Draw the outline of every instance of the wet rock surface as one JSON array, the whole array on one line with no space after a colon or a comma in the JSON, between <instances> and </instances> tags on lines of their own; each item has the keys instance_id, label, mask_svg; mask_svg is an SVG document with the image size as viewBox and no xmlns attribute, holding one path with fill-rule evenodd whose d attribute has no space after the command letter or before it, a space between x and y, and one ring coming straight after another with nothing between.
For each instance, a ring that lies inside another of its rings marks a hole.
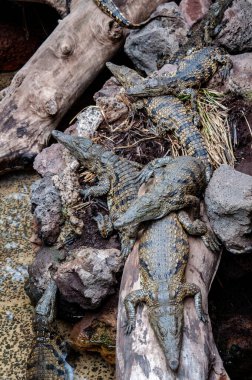
<instances>
[{"instance_id":1,"label":"wet rock surface","mask_svg":"<svg viewBox=\"0 0 252 380\"><path fill-rule=\"evenodd\" d=\"M33 183L31 187L31 201L34 212L34 216L37 222L38 228L38 235L46 244L51 245L56 242L57 239L60 232L60 226L63 222L62 217L62 206L59 192L56 188L51 178L47 176Z\"/></svg>"},{"instance_id":2,"label":"wet rock surface","mask_svg":"<svg viewBox=\"0 0 252 380\"><path fill-rule=\"evenodd\" d=\"M252 47L252 27L251 23L252 9L252 2L245 0L233 0L233 6L227 9L223 21L224 25L227 25L222 29L217 38L218 42L224 46L229 52L234 53L250 51Z\"/></svg>"},{"instance_id":3,"label":"wet rock surface","mask_svg":"<svg viewBox=\"0 0 252 380\"><path fill-rule=\"evenodd\" d=\"M67 261L59 267L54 277L60 292L68 302L74 302L79 304L84 309L96 309L108 295L115 293L117 282L117 276L120 272L123 264L123 260L120 256L120 251L116 249L98 249L83 247L71 251L71 257L68 257Z\"/></svg>"},{"instance_id":4,"label":"wet rock surface","mask_svg":"<svg viewBox=\"0 0 252 380\"><path fill-rule=\"evenodd\" d=\"M226 165L221 165L214 173L206 190L205 197L205 201L207 209L207 213L213 230L225 246L227 250L235 254L238 254L252 252L252 177L239 172Z\"/></svg>"},{"instance_id":5,"label":"wet rock surface","mask_svg":"<svg viewBox=\"0 0 252 380\"><path fill-rule=\"evenodd\" d=\"M158 69L156 62L164 56L167 57L172 56L178 49L180 44L184 43L188 31L188 27L181 14L178 6L173 1L159 6L153 16L159 16L148 24L142 29L136 31L132 31L127 38L124 49L136 68L148 74ZM162 17L163 14L167 17Z\"/></svg>"}]
</instances>

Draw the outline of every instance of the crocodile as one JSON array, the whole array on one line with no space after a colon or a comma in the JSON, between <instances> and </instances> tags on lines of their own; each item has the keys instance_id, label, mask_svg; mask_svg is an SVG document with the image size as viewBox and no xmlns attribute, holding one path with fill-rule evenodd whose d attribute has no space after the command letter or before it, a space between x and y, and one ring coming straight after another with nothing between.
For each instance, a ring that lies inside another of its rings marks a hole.
<instances>
[{"instance_id":1,"label":"crocodile","mask_svg":"<svg viewBox=\"0 0 252 380\"><path fill-rule=\"evenodd\" d=\"M193 235L199 235L203 234L205 230L203 222L199 221L189 222L189 216L185 217L186 213L183 210L183 214L173 212L161 219L156 221L152 221L145 230L140 238L139 245L139 269L141 289L133 291L125 297L124 302L127 318L125 326L125 330L126 334L130 334L135 327L136 319L136 312L137 304L141 302L147 304L149 322L165 355L167 365L174 371L178 370L183 334L183 301L185 297L194 296L196 310L198 317L201 321L206 322L206 318L202 308L202 298L200 289L196 284L186 282L185 277L185 271L189 256L189 244L186 232Z\"/></svg>"},{"instance_id":2,"label":"crocodile","mask_svg":"<svg viewBox=\"0 0 252 380\"><path fill-rule=\"evenodd\" d=\"M201 294L200 288L196 284L186 282L185 275L185 271L189 256L189 243L187 234L196 236L200 236L206 246L214 252L218 252L220 248L220 244L213 232L209 229L205 223L198 219L192 221L187 211L181 210L176 212L172 212L160 219L149 222L140 235L138 252L139 254L139 269L141 289L132 292L127 295L124 300L127 318L125 326L125 331L127 335L135 328L136 318L136 307L139 302L143 302L147 304L149 320L159 343L164 352L168 366L174 371L178 369L180 353L182 344L183 328L183 301L185 297L194 296L196 311L200 320L206 322L205 314L202 309ZM166 179L167 175L167 168L160 168L156 173L154 182L146 188L155 192L156 187ZM199 210L195 209L197 215Z\"/></svg>"},{"instance_id":3,"label":"crocodile","mask_svg":"<svg viewBox=\"0 0 252 380\"><path fill-rule=\"evenodd\" d=\"M151 18L149 18L143 22L141 23L133 23L126 19L112 0L94 0L98 7L106 14L116 21L119 26L125 27L129 29L137 29L145 25L150 22Z\"/></svg>"},{"instance_id":4,"label":"crocodile","mask_svg":"<svg viewBox=\"0 0 252 380\"><path fill-rule=\"evenodd\" d=\"M147 192L133 201L126 212L114 222L114 228L126 228L129 239L135 239L140 225L144 222L155 219L159 219L172 212L180 210L186 207L199 204L199 198L202 194L206 185L205 167L200 159L188 156L182 156L175 158L167 156L152 161L146 165L139 175L139 180L143 183L149 180L154 173L154 177L162 170L164 173L162 181L158 182L152 190Z\"/></svg>"},{"instance_id":5,"label":"crocodile","mask_svg":"<svg viewBox=\"0 0 252 380\"><path fill-rule=\"evenodd\" d=\"M219 33L225 23L222 22L224 14L228 7L232 5L233 0L218 0L211 4L208 11L205 16L194 24L193 24L188 33L188 38L186 42L174 53L170 59L164 59L167 57L162 57L163 64L168 63L174 63L185 57L189 51L193 50L200 49L207 46L213 45L214 41L213 38ZM162 66L159 61L158 66Z\"/></svg>"},{"instance_id":6,"label":"crocodile","mask_svg":"<svg viewBox=\"0 0 252 380\"><path fill-rule=\"evenodd\" d=\"M64 352L64 346L59 344L58 340L53 336L55 335L52 329L52 323L54 319L54 311L57 288L56 283L51 279L43 295L36 306L35 312L34 327L36 335L32 345L32 349L27 364L27 369L26 380L73 380L73 369L66 361L66 352Z\"/></svg>"},{"instance_id":7,"label":"crocodile","mask_svg":"<svg viewBox=\"0 0 252 380\"><path fill-rule=\"evenodd\" d=\"M122 158L98 144L93 143L90 139L81 137L68 135L58 131L53 131L52 134L56 140L65 146L76 159L80 161L85 168L96 174L98 180L98 184L87 189L81 191L82 196L86 198L90 196L98 197L103 195L107 195L107 200L109 212L109 216L104 216L100 213L95 217L100 232L103 237L107 237L113 230L113 223L127 210L131 203L137 196L138 190L140 186L140 181L138 177L142 166L138 163ZM134 242L127 239L127 235L123 229L119 229L119 234L121 242L121 251L122 255L126 255L130 252Z\"/></svg>"},{"instance_id":8,"label":"crocodile","mask_svg":"<svg viewBox=\"0 0 252 380\"><path fill-rule=\"evenodd\" d=\"M137 102L136 107L140 108L143 107L147 115L157 127L157 131L167 131L174 130L175 133L180 143L185 149L188 155L200 158L206 166L206 171L207 181L209 181L212 173L212 168L210 163L209 156L202 137L196 125L194 112L190 111L184 106L183 102L173 95L165 95L167 96L148 97L142 99L141 103ZM142 77L135 71L125 66L119 66L109 62L106 65L115 77L126 89L131 86L141 81Z\"/></svg>"},{"instance_id":9,"label":"crocodile","mask_svg":"<svg viewBox=\"0 0 252 380\"><path fill-rule=\"evenodd\" d=\"M205 83L216 73L220 66L223 67L218 71L223 80L228 76L232 65L230 60L223 49L217 46L208 46L191 52L191 53L179 61L177 71L169 74L165 73L158 76L153 76L148 78L144 78L141 82L136 84L133 86L126 89L127 95L139 97L156 96L171 94L177 96L181 94L187 94L195 98L195 91L201 87Z\"/></svg>"}]
</instances>

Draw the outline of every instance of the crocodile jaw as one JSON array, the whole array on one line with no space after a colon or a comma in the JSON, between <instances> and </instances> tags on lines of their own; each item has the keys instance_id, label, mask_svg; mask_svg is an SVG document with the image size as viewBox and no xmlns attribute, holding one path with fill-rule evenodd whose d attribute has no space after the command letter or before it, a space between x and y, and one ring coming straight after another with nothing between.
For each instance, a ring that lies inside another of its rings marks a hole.
<instances>
[{"instance_id":1,"label":"crocodile jaw","mask_svg":"<svg viewBox=\"0 0 252 380\"><path fill-rule=\"evenodd\" d=\"M60 143L65 146L76 159L80 161L85 161L89 159L91 155L90 154L89 150L92 145L92 141L89 139L83 137L73 136L55 130L55 131L52 132L52 136Z\"/></svg>"},{"instance_id":2,"label":"crocodile jaw","mask_svg":"<svg viewBox=\"0 0 252 380\"><path fill-rule=\"evenodd\" d=\"M149 316L150 322L153 329L160 345L165 355L166 360L167 364L171 369L173 371L177 371L180 361L180 353L182 344L183 324L183 306L179 305L174 306L168 305L154 309Z\"/></svg>"}]
</instances>

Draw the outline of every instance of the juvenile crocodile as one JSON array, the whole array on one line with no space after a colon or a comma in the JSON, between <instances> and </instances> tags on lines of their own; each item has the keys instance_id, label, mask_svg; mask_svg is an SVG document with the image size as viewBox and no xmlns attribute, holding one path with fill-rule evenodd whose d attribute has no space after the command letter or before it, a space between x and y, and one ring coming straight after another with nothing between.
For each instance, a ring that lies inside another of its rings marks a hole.
<instances>
[{"instance_id":1,"label":"juvenile crocodile","mask_svg":"<svg viewBox=\"0 0 252 380\"><path fill-rule=\"evenodd\" d=\"M81 192L84 197L92 196L96 197L104 195L107 195L107 200L109 211L109 217L98 214L97 219L98 227L103 237L107 237L109 233L113 231L113 224L128 208L137 195L140 186L139 173L142 166L138 163L121 158L100 145L93 143L91 139L74 136L71 136L58 131L53 131L52 134L59 142L65 146L76 159L80 161L85 168L96 174L99 182L96 186L93 186ZM119 233L121 241L121 251L123 255L129 253L134 243L128 240L123 228L119 229Z\"/></svg>"},{"instance_id":2,"label":"juvenile crocodile","mask_svg":"<svg viewBox=\"0 0 252 380\"><path fill-rule=\"evenodd\" d=\"M143 222L155 219L159 219L170 213L192 205L197 205L206 185L205 168L203 163L199 159L188 156L182 156L177 158L165 157L154 160L145 166L139 176L140 181L145 183L153 174L157 175L161 169L164 172L162 181L158 182L152 190L147 192L133 201L127 211L118 219L114 223L115 228L127 228L127 233L132 240L136 237L138 231L139 225Z\"/></svg>"},{"instance_id":3,"label":"juvenile crocodile","mask_svg":"<svg viewBox=\"0 0 252 380\"><path fill-rule=\"evenodd\" d=\"M211 178L212 170L211 165L209 160L209 156L202 137L197 127L194 122L194 113L188 110L180 100L174 96L170 95L165 96L158 96L154 98L143 98L141 105L145 110L150 119L157 125L157 130L169 131L173 129L180 143L185 149L188 155L200 158L206 166L206 172L207 180ZM135 71L125 66L118 66L111 63L107 63L107 66L115 77L126 89L131 86L141 81L142 77ZM137 105L139 108L139 100Z\"/></svg>"},{"instance_id":4,"label":"juvenile crocodile","mask_svg":"<svg viewBox=\"0 0 252 380\"><path fill-rule=\"evenodd\" d=\"M209 46L192 52L179 61L178 67L175 73L164 74L144 79L139 83L131 87L126 89L126 93L131 96L143 97L150 96L157 96L169 94L178 95L182 93L191 94L193 93L192 88L198 89L212 77L217 71L220 65L224 67L219 72L223 79L225 79L229 72L231 67L231 61L227 56L223 49L219 47Z\"/></svg>"},{"instance_id":5,"label":"juvenile crocodile","mask_svg":"<svg viewBox=\"0 0 252 380\"><path fill-rule=\"evenodd\" d=\"M136 318L136 308L138 303L142 302L146 303L148 310L148 315L150 323L161 347L164 352L167 364L173 371L178 370L183 333L183 302L185 297L194 296L195 306L198 317L201 321L206 322L206 319L202 309L202 301L201 290L196 284L186 282L185 275L185 271L189 256L189 244L187 235L185 231L193 235L202 235L205 231L205 226L201 221L197 220L192 223L184 211L181 213L171 213L167 216L159 220L150 223L140 238L139 247L139 266L141 289L129 293L125 298L124 303L126 310L127 319L126 324L126 333L128 334L135 328Z\"/></svg>"},{"instance_id":6,"label":"juvenile crocodile","mask_svg":"<svg viewBox=\"0 0 252 380\"><path fill-rule=\"evenodd\" d=\"M106 14L116 21L120 26L125 27L131 29L136 29L141 27L142 26L147 24L151 19L149 18L145 21L144 22L135 24L126 19L112 0L94 0L98 7Z\"/></svg>"},{"instance_id":7,"label":"juvenile crocodile","mask_svg":"<svg viewBox=\"0 0 252 380\"><path fill-rule=\"evenodd\" d=\"M228 7L230 7L233 1L234 0L218 0L211 4L208 11L204 17L193 25L189 31L188 35L188 39L185 44L184 43L174 55L173 53L172 59L169 60L169 63L173 63L186 56L187 52L193 49L199 49L213 44L213 38L218 34L221 29L222 25L222 21L224 14Z\"/></svg>"},{"instance_id":8,"label":"juvenile crocodile","mask_svg":"<svg viewBox=\"0 0 252 380\"><path fill-rule=\"evenodd\" d=\"M34 327L36 334L30 355L28 359L26 380L73 380L73 368L65 361L66 353L63 351L61 346L57 343L51 326L54 318L54 311L57 288L56 284L52 279L48 285L47 289L38 303L35 312L35 316Z\"/></svg>"}]
</instances>

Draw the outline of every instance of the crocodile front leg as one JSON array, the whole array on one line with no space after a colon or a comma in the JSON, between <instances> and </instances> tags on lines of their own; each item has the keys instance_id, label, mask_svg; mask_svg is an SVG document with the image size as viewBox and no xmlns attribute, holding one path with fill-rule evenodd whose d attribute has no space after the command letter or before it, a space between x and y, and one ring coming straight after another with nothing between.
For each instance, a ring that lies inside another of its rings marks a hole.
<instances>
[{"instance_id":1,"label":"crocodile front leg","mask_svg":"<svg viewBox=\"0 0 252 380\"><path fill-rule=\"evenodd\" d=\"M104 195L105 195L109 192L110 188L110 180L108 176L106 175L99 177L99 182L98 184L87 189L81 190L80 189L80 193L83 197L85 199L90 196L98 197Z\"/></svg>"},{"instance_id":2,"label":"crocodile front leg","mask_svg":"<svg viewBox=\"0 0 252 380\"><path fill-rule=\"evenodd\" d=\"M150 295L148 291L141 289L133 291L126 296L124 300L124 305L126 310L127 318L125 326L125 332L126 334L130 334L135 328L136 320L136 311L137 305L141 302L143 302L148 303L148 302Z\"/></svg>"},{"instance_id":3,"label":"crocodile front leg","mask_svg":"<svg viewBox=\"0 0 252 380\"><path fill-rule=\"evenodd\" d=\"M202 239L204 243L207 248L214 252L219 252L220 248L221 248L221 244L217 237L207 226L204 222L198 219L194 220L196 221L191 221L190 217L186 211L183 210L178 212L178 218L180 222L185 230L189 235L200 236L201 236Z\"/></svg>"},{"instance_id":4,"label":"crocodile front leg","mask_svg":"<svg viewBox=\"0 0 252 380\"><path fill-rule=\"evenodd\" d=\"M219 71L219 75L220 77L223 81L227 78L230 73L232 66L232 61L228 55L219 53L218 55L217 53L215 58L217 62L221 65L222 65L222 67Z\"/></svg>"},{"instance_id":5,"label":"crocodile front leg","mask_svg":"<svg viewBox=\"0 0 252 380\"><path fill-rule=\"evenodd\" d=\"M103 238L107 238L113 231L113 224L109 216L110 215L103 215L102 213L98 213L93 219L95 220L100 233Z\"/></svg>"},{"instance_id":6,"label":"crocodile front leg","mask_svg":"<svg viewBox=\"0 0 252 380\"><path fill-rule=\"evenodd\" d=\"M152 193L148 194L148 193L141 197L135 202L133 202L129 209L119 218L114 222L115 228L119 229L127 226L128 233L131 238L135 238L137 234L139 225L143 222L155 219L159 219L172 212L191 206L199 207L199 199L195 196L191 195L187 195L178 197L166 197L161 203L156 200L162 197L158 194Z\"/></svg>"},{"instance_id":7,"label":"crocodile front leg","mask_svg":"<svg viewBox=\"0 0 252 380\"><path fill-rule=\"evenodd\" d=\"M197 315L200 320L205 323L207 322L206 315L203 310L202 303L202 296L200 288L196 284L192 283L185 283L180 286L176 296L177 302L181 302L187 297L193 296L194 298L194 302Z\"/></svg>"}]
</instances>

